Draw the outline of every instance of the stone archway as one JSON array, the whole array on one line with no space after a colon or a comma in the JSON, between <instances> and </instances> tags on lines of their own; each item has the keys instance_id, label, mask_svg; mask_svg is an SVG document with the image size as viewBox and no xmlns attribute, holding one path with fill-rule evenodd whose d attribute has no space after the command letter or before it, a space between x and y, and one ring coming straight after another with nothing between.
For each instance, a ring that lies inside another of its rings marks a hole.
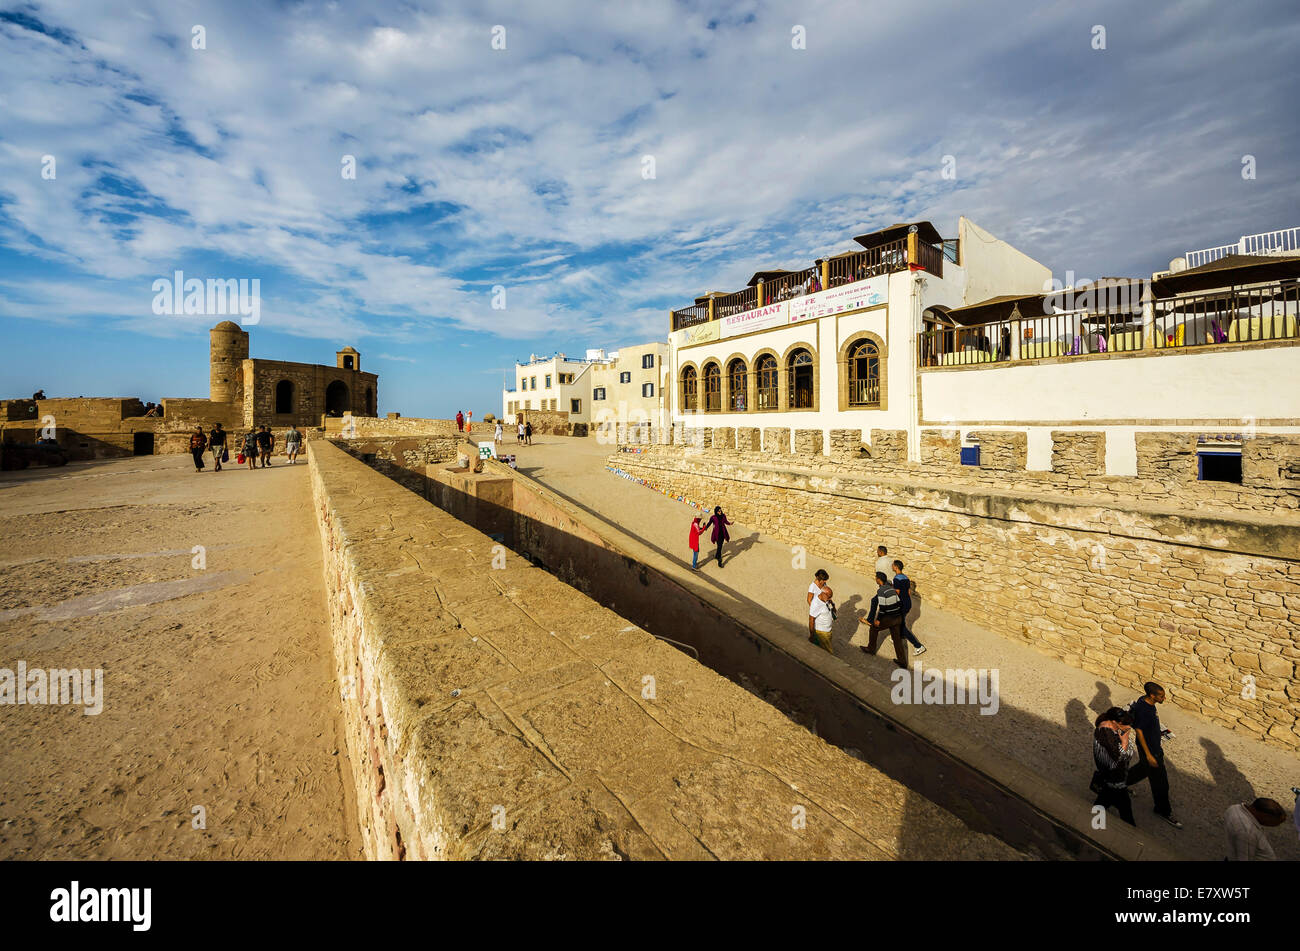
<instances>
[{"instance_id":1,"label":"stone archway","mask_svg":"<svg viewBox=\"0 0 1300 951\"><path fill-rule=\"evenodd\" d=\"M325 403L326 415L333 417L340 417L351 411L351 397L347 384L340 380L335 380L328 385L325 392Z\"/></svg>"}]
</instances>

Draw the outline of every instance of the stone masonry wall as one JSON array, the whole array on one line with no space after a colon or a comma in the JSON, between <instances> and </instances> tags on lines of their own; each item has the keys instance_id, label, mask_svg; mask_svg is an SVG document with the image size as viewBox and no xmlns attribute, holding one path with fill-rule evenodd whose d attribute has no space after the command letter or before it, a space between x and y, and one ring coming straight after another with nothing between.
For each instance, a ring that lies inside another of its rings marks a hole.
<instances>
[{"instance_id":1,"label":"stone masonry wall","mask_svg":"<svg viewBox=\"0 0 1300 951\"><path fill-rule=\"evenodd\" d=\"M1105 433L1098 432L1052 431L1052 471L1069 476L1084 477L1105 475Z\"/></svg>"},{"instance_id":2,"label":"stone masonry wall","mask_svg":"<svg viewBox=\"0 0 1300 951\"><path fill-rule=\"evenodd\" d=\"M1017 853L812 734L770 706L547 573L354 459L326 439L308 443L314 503L321 535L337 677L344 699L344 727L366 856L373 859L1008 859ZM807 812L802 829L790 821L796 806Z\"/></svg>"},{"instance_id":3,"label":"stone masonry wall","mask_svg":"<svg viewBox=\"0 0 1300 951\"><path fill-rule=\"evenodd\" d=\"M737 521L836 563L869 573L877 542L901 553L922 596L990 629L1022 639L1076 666L1136 688L1151 678L1166 686L1171 701L1210 719L1289 748L1300 749L1300 682L1295 675L1300 649L1300 519L1265 520L1246 518L1231 503L1189 512L1178 497L1163 489L1163 511L1151 504L1136 509L1118 493L1088 492L1088 483L1056 475L1058 487L1080 482L1078 489L1049 493L1038 479L959 480L971 467L917 466L908 471L863 462L794 467L756 455L696 453L660 450L637 456L619 455L616 463L631 475L679 495L718 500Z\"/></svg>"}]
</instances>

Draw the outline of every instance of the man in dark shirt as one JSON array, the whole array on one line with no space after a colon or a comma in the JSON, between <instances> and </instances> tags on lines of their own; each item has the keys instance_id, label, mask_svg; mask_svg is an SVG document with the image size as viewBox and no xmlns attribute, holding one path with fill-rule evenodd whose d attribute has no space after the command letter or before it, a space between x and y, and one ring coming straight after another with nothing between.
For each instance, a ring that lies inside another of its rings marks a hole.
<instances>
[{"instance_id":1,"label":"man in dark shirt","mask_svg":"<svg viewBox=\"0 0 1300 951\"><path fill-rule=\"evenodd\" d=\"M1176 828L1182 828L1182 823L1173 816L1169 795L1169 783L1161 744L1162 732L1156 705L1165 701L1165 691L1158 683L1148 682L1144 684L1145 695L1131 704L1130 710L1138 743L1139 761L1128 776L1128 785L1133 785L1145 778L1149 778L1154 802L1154 813Z\"/></svg>"},{"instance_id":2,"label":"man in dark shirt","mask_svg":"<svg viewBox=\"0 0 1300 951\"><path fill-rule=\"evenodd\" d=\"M881 634L888 633L892 639L895 652L895 665L903 669L908 669L907 648L901 633L902 609L901 599L885 573L878 570L875 575L878 586L877 594L871 598L869 613L860 616L860 623L868 626L870 630L868 645L863 645L855 639L850 643L855 643L866 653L874 655L878 651Z\"/></svg>"},{"instance_id":3,"label":"man in dark shirt","mask_svg":"<svg viewBox=\"0 0 1300 951\"><path fill-rule=\"evenodd\" d=\"M262 468L269 466L270 458L274 443L274 439L273 435L267 426L262 426L257 434L257 444Z\"/></svg>"},{"instance_id":4,"label":"man in dark shirt","mask_svg":"<svg viewBox=\"0 0 1300 951\"><path fill-rule=\"evenodd\" d=\"M915 649L914 653L918 656L926 651L925 647L909 629L906 620L912 609L911 588L910 579L904 573L904 563L900 560L893 560L892 567L894 574L892 585L899 593L903 606L902 620L900 626L901 634Z\"/></svg>"},{"instance_id":5,"label":"man in dark shirt","mask_svg":"<svg viewBox=\"0 0 1300 951\"><path fill-rule=\"evenodd\" d=\"M208 443L214 457L215 466L214 471L218 472L222 470L222 455L226 448L226 433L223 428L223 424L218 421L209 434Z\"/></svg>"}]
</instances>

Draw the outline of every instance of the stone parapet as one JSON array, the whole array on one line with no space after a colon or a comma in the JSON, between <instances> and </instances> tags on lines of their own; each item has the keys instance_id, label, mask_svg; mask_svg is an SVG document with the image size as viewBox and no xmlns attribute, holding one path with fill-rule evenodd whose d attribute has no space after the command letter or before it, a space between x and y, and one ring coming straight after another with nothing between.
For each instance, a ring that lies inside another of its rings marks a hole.
<instances>
[{"instance_id":1,"label":"stone parapet","mask_svg":"<svg viewBox=\"0 0 1300 951\"><path fill-rule=\"evenodd\" d=\"M796 429L794 433L794 455L818 457L823 456L823 440L824 436L822 430L814 430Z\"/></svg>"},{"instance_id":2,"label":"stone parapet","mask_svg":"<svg viewBox=\"0 0 1300 951\"><path fill-rule=\"evenodd\" d=\"M888 430L872 429L869 456L874 463L894 465L907 463L907 432L902 430Z\"/></svg>"},{"instance_id":3,"label":"stone parapet","mask_svg":"<svg viewBox=\"0 0 1300 951\"><path fill-rule=\"evenodd\" d=\"M764 455L789 455L791 451L791 429L782 427L772 427L762 429L762 451Z\"/></svg>"},{"instance_id":4,"label":"stone parapet","mask_svg":"<svg viewBox=\"0 0 1300 951\"><path fill-rule=\"evenodd\" d=\"M1051 435L1052 441L1052 471L1068 477L1086 478L1105 474L1106 438L1104 432L1062 431L1053 431Z\"/></svg>"},{"instance_id":5,"label":"stone parapet","mask_svg":"<svg viewBox=\"0 0 1300 951\"><path fill-rule=\"evenodd\" d=\"M344 701L344 726L366 855L373 859L943 859L1014 858L1017 853L810 733L773 708L469 526L381 476L324 439L307 447L323 549L337 674ZM473 493L474 475L449 472L444 491ZM509 478L484 477L493 493L509 487ZM807 823L791 823L791 813L807 813ZM653 451L628 458L659 458Z\"/></svg>"},{"instance_id":6,"label":"stone parapet","mask_svg":"<svg viewBox=\"0 0 1300 951\"><path fill-rule=\"evenodd\" d=\"M956 466L960 464L961 437L959 430L922 430L920 434L920 461L925 464L943 466Z\"/></svg>"},{"instance_id":7,"label":"stone parapet","mask_svg":"<svg viewBox=\"0 0 1300 951\"><path fill-rule=\"evenodd\" d=\"M1027 434L1023 432L1004 430L987 430L972 433L973 438L978 441L980 450L980 467L988 470L1014 472L1022 471L1026 468L1027 454Z\"/></svg>"},{"instance_id":8,"label":"stone parapet","mask_svg":"<svg viewBox=\"0 0 1300 951\"><path fill-rule=\"evenodd\" d=\"M1197 482L1171 496L1165 483L1135 479L1079 479L1056 474L987 472L944 464L906 467L747 458L736 463L671 456L627 462L627 471L676 495L717 500L733 519L778 540L809 547L809 554L870 574L875 561L861 540L880 539L902 555L919 590L934 603L997 632L1021 639L1084 670L1136 687L1153 678L1170 687L1170 701L1216 722L1291 749L1300 749L1300 681L1296 677L1300 654L1300 515L1269 504L1282 496L1230 486L1234 496L1206 496L1207 504L1192 510L1186 502ZM1017 587L987 584L990 562ZM1261 517L1238 503L1253 496L1267 516ZM1242 697L1241 683L1251 676L1254 695ZM1269 458L1273 448L1261 443L1258 456Z\"/></svg>"}]
</instances>

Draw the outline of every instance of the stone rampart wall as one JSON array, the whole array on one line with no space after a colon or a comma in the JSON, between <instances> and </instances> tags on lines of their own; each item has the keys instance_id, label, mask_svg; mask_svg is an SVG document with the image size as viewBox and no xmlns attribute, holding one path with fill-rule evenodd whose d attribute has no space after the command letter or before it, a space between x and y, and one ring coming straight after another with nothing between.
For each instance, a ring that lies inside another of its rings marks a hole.
<instances>
[{"instance_id":1,"label":"stone rampart wall","mask_svg":"<svg viewBox=\"0 0 1300 951\"><path fill-rule=\"evenodd\" d=\"M811 734L768 705L360 462L326 439L308 443L315 506L321 530L336 663L366 854L371 858L542 859L858 858L1010 858L1017 854L990 836L974 833L950 814Z\"/></svg>"},{"instance_id":2,"label":"stone rampart wall","mask_svg":"<svg viewBox=\"0 0 1300 951\"><path fill-rule=\"evenodd\" d=\"M1279 745L1300 749L1300 685L1295 676L1300 653L1300 520L1293 515L1261 517L1227 505L1197 507L1166 491L1156 504L1116 503L1116 492L1092 492L1093 481L1063 477L1059 483L996 472L966 481L955 479L958 467L885 467L864 459L842 465L812 458L772 461L769 456L653 446L639 453L614 453L609 463L672 494L716 500L739 522L828 560L870 573L879 543L901 558L922 596L992 630L1025 640L1073 665L1132 687L1154 679L1168 688L1171 702ZM1274 471L1288 472L1285 458L1273 461ZM1019 450L1011 443L998 462ZM1078 484L1078 491L1059 491L1059 486Z\"/></svg>"}]
</instances>

